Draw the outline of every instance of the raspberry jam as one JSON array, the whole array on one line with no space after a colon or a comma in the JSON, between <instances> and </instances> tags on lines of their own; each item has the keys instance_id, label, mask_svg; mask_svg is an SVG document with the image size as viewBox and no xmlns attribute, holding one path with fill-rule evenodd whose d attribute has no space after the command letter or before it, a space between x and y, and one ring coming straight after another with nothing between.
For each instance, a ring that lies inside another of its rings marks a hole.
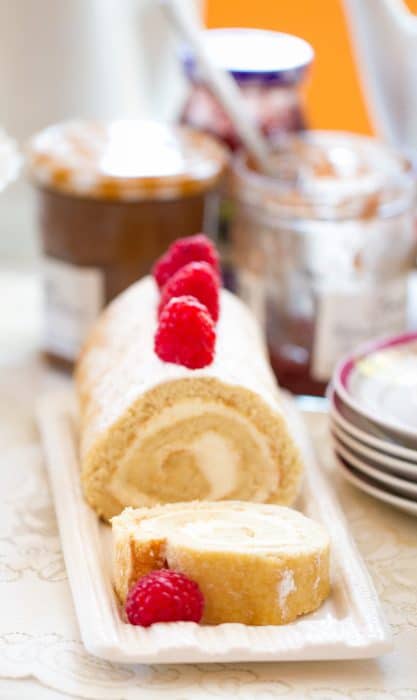
<instances>
[{"instance_id":1,"label":"raspberry jam","mask_svg":"<svg viewBox=\"0 0 417 700\"><path fill-rule=\"evenodd\" d=\"M287 389L296 394L302 394L316 396L322 396L326 390L327 382L314 380L310 358L312 350L311 344L314 336L314 325L307 319L287 318L284 324L276 320L272 311L267 318L267 341L270 363L273 370L282 388Z\"/></svg>"},{"instance_id":2,"label":"raspberry jam","mask_svg":"<svg viewBox=\"0 0 417 700\"><path fill-rule=\"evenodd\" d=\"M232 186L235 198L236 212L232 230L233 252L238 293L250 306L265 329L272 366L281 385L296 393L319 395L323 393L337 361L356 346L375 337L400 333L406 326L408 278L417 254L417 245L413 217L415 180L409 164L401 155L374 140L351 134L332 132L305 132L302 136L286 137L270 159L274 177L258 173L244 154L237 155L234 160Z\"/></svg>"},{"instance_id":3,"label":"raspberry jam","mask_svg":"<svg viewBox=\"0 0 417 700\"><path fill-rule=\"evenodd\" d=\"M298 132L306 128L303 98L300 88L308 73L314 54L312 47L304 40L288 34L257 29L238 28L205 29L203 36L206 48L215 64L230 74L238 84L242 99L250 116L268 140L272 141L282 134ZM192 50L184 46L181 55L185 74L189 81L190 87L180 118L182 123L192 126L214 136L235 153L242 145L232 123L207 84L196 63ZM226 184L221 195L217 239L221 252L225 287L235 292L235 274L230 247L230 229L235 209Z\"/></svg>"},{"instance_id":4,"label":"raspberry jam","mask_svg":"<svg viewBox=\"0 0 417 700\"><path fill-rule=\"evenodd\" d=\"M313 49L306 41L295 36L277 32L255 29L233 28L205 30L203 34L206 48L215 64L231 74L238 84L248 111L266 137L272 139L281 133L298 131L305 128L304 110L299 88L313 59ZM190 83L190 91L182 112L181 121L215 136L233 151L241 145L233 125L200 73L191 49L184 47L181 56L185 73Z\"/></svg>"}]
</instances>

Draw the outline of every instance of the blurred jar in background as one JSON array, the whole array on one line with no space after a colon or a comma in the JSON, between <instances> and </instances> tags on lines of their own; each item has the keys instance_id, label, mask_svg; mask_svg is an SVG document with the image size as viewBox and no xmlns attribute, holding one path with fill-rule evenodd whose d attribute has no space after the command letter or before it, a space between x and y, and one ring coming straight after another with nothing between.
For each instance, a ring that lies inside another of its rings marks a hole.
<instances>
[{"instance_id":1,"label":"blurred jar in background","mask_svg":"<svg viewBox=\"0 0 417 700\"><path fill-rule=\"evenodd\" d=\"M313 59L313 51L310 45L302 39L291 35L266 30L234 28L207 30L203 33L207 49L216 64L230 73L238 83L249 113L268 139L274 139L281 134L305 129L305 118L302 98L299 88ZM239 139L232 124L201 75L191 50L183 47L181 57L185 73L190 83L190 90L181 115L181 121L215 136L232 151L240 147ZM225 187L221 201L217 241L221 252L225 285L234 291L236 286L233 265L231 260L229 231L233 214L233 203Z\"/></svg>"},{"instance_id":2,"label":"blurred jar in background","mask_svg":"<svg viewBox=\"0 0 417 700\"><path fill-rule=\"evenodd\" d=\"M76 117L84 119L151 118L170 120L177 114L184 95L184 82L181 68L176 59L176 42L159 4L152 0L27 0L0 0L0 124L21 147L32 135L47 125ZM30 189L21 179L8 189L7 197L0 198L0 218L3 232L0 238L0 259L3 253L9 257L32 256L37 253L34 219L34 204ZM199 18L201 14L201 0L181 0L181 10L187 16Z\"/></svg>"},{"instance_id":3,"label":"blurred jar in background","mask_svg":"<svg viewBox=\"0 0 417 700\"><path fill-rule=\"evenodd\" d=\"M33 138L28 155L30 173L37 187L43 255L44 305L44 348L49 359L61 366L70 367L77 356L90 326L106 303L142 276L148 273L155 259L162 254L174 239L204 230L210 234L217 225L218 186L226 164L226 153L219 143L210 137L194 130L153 121L118 120L111 122L74 121L49 127Z\"/></svg>"},{"instance_id":4,"label":"blurred jar in background","mask_svg":"<svg viewBox=\"0 0 417 700\"><path fill-rule=\"evenodd\" d=\"M295 36L271 31L239 28L233 28L207 30L203 32L205 44L216 65L228 71L238 83L249 113L268 138L275 138L284 132L298 131L305 128L305 119L299 87L313 58L313 50L307 42ZM201 75L191 50L184 47L181 56L185 73L190 82L190 92L183 109L181 117L182 122L212 134L233 150L240 146L239 139L232 124Z\"/></svg>"},{"instance_id":5,"label":"blurred jar in background","mask_svg":"<svg viewBox=\"0 0 417 700\"><path fill-rule=\"evenodd\" d=\"M338 358L358 344L374 337L401 332L406 325L408 276L416 256L417 242L414 224L415 182L409 163L400 155L374 140L346 133L328 132L306 132L303 136L288 138L277 147L271 162L278 177L271 178L256 172L243 154L236 156L233 173L233 188L236 204L236 212L232 232L234 261L237 269L238 292L252 308L265 328L272 366L281 385L297 393L322 395Z\"/></svg>"}]
</instances>

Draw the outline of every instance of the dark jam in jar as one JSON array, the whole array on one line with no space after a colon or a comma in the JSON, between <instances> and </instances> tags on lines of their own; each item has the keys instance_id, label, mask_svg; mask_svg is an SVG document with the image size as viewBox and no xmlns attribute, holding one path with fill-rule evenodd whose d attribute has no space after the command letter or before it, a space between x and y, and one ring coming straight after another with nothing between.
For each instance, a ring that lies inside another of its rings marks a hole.
<instances>
[{"instance_id":1,"label":"dark jam in jar","mask_svg":"<svg viewBox=\"0 0 417 700\"><path fill-rule=\"evenodd\" d=\"M218 187L227 159L225 152L217 142L206 135L184 127L173 127L158 122L122 121L108 123L73 122L52 126L35 136L31 144L29 155L30 172L38 190L39 217L43 256L44 298L44 349L47 356L55 365L71 368L79 352L89 328L103 307L118 294L149 271L153 263L177 237L191 235L203 229L209 233L215 231L217 218Z\"/></svg>"},{"instance_id":2,"label":"dark jam in jar","mask_svg":"<svg viewBox=\"0 0 417 700\"><path fill-rule=\"evenodd\" d=\"M270 364L282 388L287 389L294 393L315 396L322 396L326 390L327 382L321 382L313 379L313 372L311 364L312 342L314 335L314 326L311 320L303 318L290 317L286 319L276 317L273 307L267 305L266 320L266 335Z\"/></svg>"},{"instance_id":3,"label":"dark jam in jar","mask_svg":"<svg viewBox=\"0 0 417 700\"><path fill-rule=\"evenodd\" d=\"M245 28L224 28L206 30L202 33L206 49L215 64L230 74L238 84L247 111L268 140L273 141L284 134L298 132L306 128L303 96L301 88L314 56L313 48L304 40L295 36L278 32ZM207 84L197 65L192 50L184 46L181 55L184 71L190 86L180 119L182 123L192 126L214 136L232 151L239 149L241 144L233 125ZM230 242L230 228L233 217L234 204L225 185L221 199L218 234L217 238L222 254L224 282L227 288L235 290L235 273L231 257Z\"/></svg>"},{"instance_id":4,"label":"dark jam in jar","mask_svg":"<svg viewBox=\"0 0 417 700\"><path fill-rule=\"evenodd\" d=\"M265 332L272 367L281 385L298 394L322 395L337 360L360 344L375 337L399 333L406 328L408 276L416 259L417 245L413 218L415 181L408 162L397 152L374 140L351 134L332 132L306 132L301 136L287 137L271 157L272 176L258 173L245 154L238 154L234 159L232 185L236 206L232 232L232 248L238 292L256 314Z\"/></svg>"},{"instance_id":5,"label":"dark jam in jar","mask_svg":"<svg viewBox=\"0 0 417 700\"><path fill-rule=\"evenodd\" d=\"M202 34L206 49L215 64L230 74L238 84L249 114L268 139L272 140L284 133L296 132L305 128L304 106L300 86L313 59L314 53L312 47L304 39L288 34L266 30L243 28L206 29ZM215 136L232 150L238 149L241 145L232 123L211 91L200 72L191 49L184 45L181 54L184 71L190 83L190 89L181 116L181 121Z\"/></svg>"}]
</instances>

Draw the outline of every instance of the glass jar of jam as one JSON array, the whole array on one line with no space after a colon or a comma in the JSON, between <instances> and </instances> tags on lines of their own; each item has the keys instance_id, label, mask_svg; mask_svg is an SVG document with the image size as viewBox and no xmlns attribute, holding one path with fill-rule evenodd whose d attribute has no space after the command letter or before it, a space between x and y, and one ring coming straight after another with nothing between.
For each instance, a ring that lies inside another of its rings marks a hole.
<instances>
[{"instance_id":1,"label":"glass jar of jam","mask_svg":"<svg viewBox=\"0 0 417 700\"><path fill-rule=\"evenodd\" d=\"M280 134L305 129L305 124L302 99L299 88L314 55L312 47L304 40L295 36L266 30L238 28L209 29L203 32L205 45L215 64L230 73L238 83L249 113L268 138L275 138ZM191 88L181 115L182 122L212 134L233 150L240 146L239 140L232 124L207 85L196 64L192 51L184 46L181 55L184 71L190 82Z\"/></svg>"},{"instance_id":2,"label":"glass jar of jam","mask_svg":"<svg viewBox=\"0 0 417 700\"><path fill-rule=\"evenodd\" d=\"M233 251L239 293L250 305L265 328L272 366L281 385L296 393L322 395L338 358L358 344L372 338L402 331L406 325L408 276L416 256L417 240L414 222L415 182L409 163L400 155L374 140L352 134L331 132L306 132L301 136L287 139L279 144L271 157L272 178L257 172L243 153L235 158L233 173L233 188L237 209L232 231Z\"/></svg>"},{"instance_id":3,"label":"glass jar of jam","mask_svg":"<svg viewBox=\"0 0 417 700\"><path fill-rule=\"evenodd\" d=\"M45 321L44 349L47 355L55 364L70 367L77 356L88 329L104 305L128 286L149 271L155 258L162 254L175 238L193 234L202 230L208 233L216 231L217 219L218 186L226 164L226 155L222 147L213 139L192 129L155 122L122 120L109 123L87 122L70 122L49 127L33 138L28 153L29 170L38 190L40 226L44 259Z\"/></svg>"},{"instance_id":4,"label":"glass jar of jam","mask_svg":"<svg viewBox=\"0 0 417 700\"><path fill-rule=\"evenodd\" d=\"M305 128L304 106L300 87L314 56L313 48L304 40L295 36L266 30L238 28L204 30L203 35L206 47L215 64L227 71L237 82L249 114L268 139L273 140L284 133L296 132ZM215 136L232 151L238 150L241 144L232 124L208 86L200 72L191 49L183 47L181 57L185 73L190 83L190 91L181 115L181 121ZM224 282L229 289L235 290L235 279L230 246L230 228L234 210L233 203L225 183L220 203L218 242L221 251Z\"/></svg>"}]
</instances>

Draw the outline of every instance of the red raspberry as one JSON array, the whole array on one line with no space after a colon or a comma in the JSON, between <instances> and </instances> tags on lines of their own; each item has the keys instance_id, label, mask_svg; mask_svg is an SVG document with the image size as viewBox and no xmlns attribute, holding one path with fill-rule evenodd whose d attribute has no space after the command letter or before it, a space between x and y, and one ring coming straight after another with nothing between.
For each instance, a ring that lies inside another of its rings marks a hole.
<instances>
[{"instance_id":1,"label":"red raspberry","mask_svg":"<svg viewBox=\"0 0 417 700\"><path fill-rule=\"evenodd\" d=\"M166 305L162 311L159 320L159 324L155 336L154 349L159 358L164 361L182 365L191 369L198 369L206 366L213 362L216 337L214 323L206 307L193 297L189 296L173 297Z\"/></svg>"},{"instance_id":2,"label":"red raspberry","mask_svg":"<svg viewBox=\"0 0 417 700\"><path fill-rule=\"evenodd\" d=\"M158 312L160 315L163 309L171 298L185 295L194 297L206 307L215 323L218 319L219 311L219 281L217 275L209 264L205 262L191 262L178 270L166 283L162 290Z\"/></svg>"},{"instance_id":3,"label":"red raspberry","mask_svg":"<svg viewBox=\"0 0 417 700\"><path fill-rule=\"evenodd\" d=\"M184 238L179 238L171 245L167 251L154 265L152 273L160 289L165 285L169 278L173 276L180 268L193 261L203 261L208 263L214 270L220 278L220 271L218 254L212 242L203 234L196 234L196 235Z\"/></svg>"},{"instance_id":4,"label":"red raspberry","mask_svg":"<svg viewBox=\"0 0 417 700\"><path fill-rule=\"evenodd\" d=\"M125 609L128 621L132 624L147 627L158 622L192 621L199 623L202 617L204 606L204 599L198 584L181 573L167 569L162 569L151 572L140 579L129 591L125 605Z\"/></svg>"}]
</instances>

